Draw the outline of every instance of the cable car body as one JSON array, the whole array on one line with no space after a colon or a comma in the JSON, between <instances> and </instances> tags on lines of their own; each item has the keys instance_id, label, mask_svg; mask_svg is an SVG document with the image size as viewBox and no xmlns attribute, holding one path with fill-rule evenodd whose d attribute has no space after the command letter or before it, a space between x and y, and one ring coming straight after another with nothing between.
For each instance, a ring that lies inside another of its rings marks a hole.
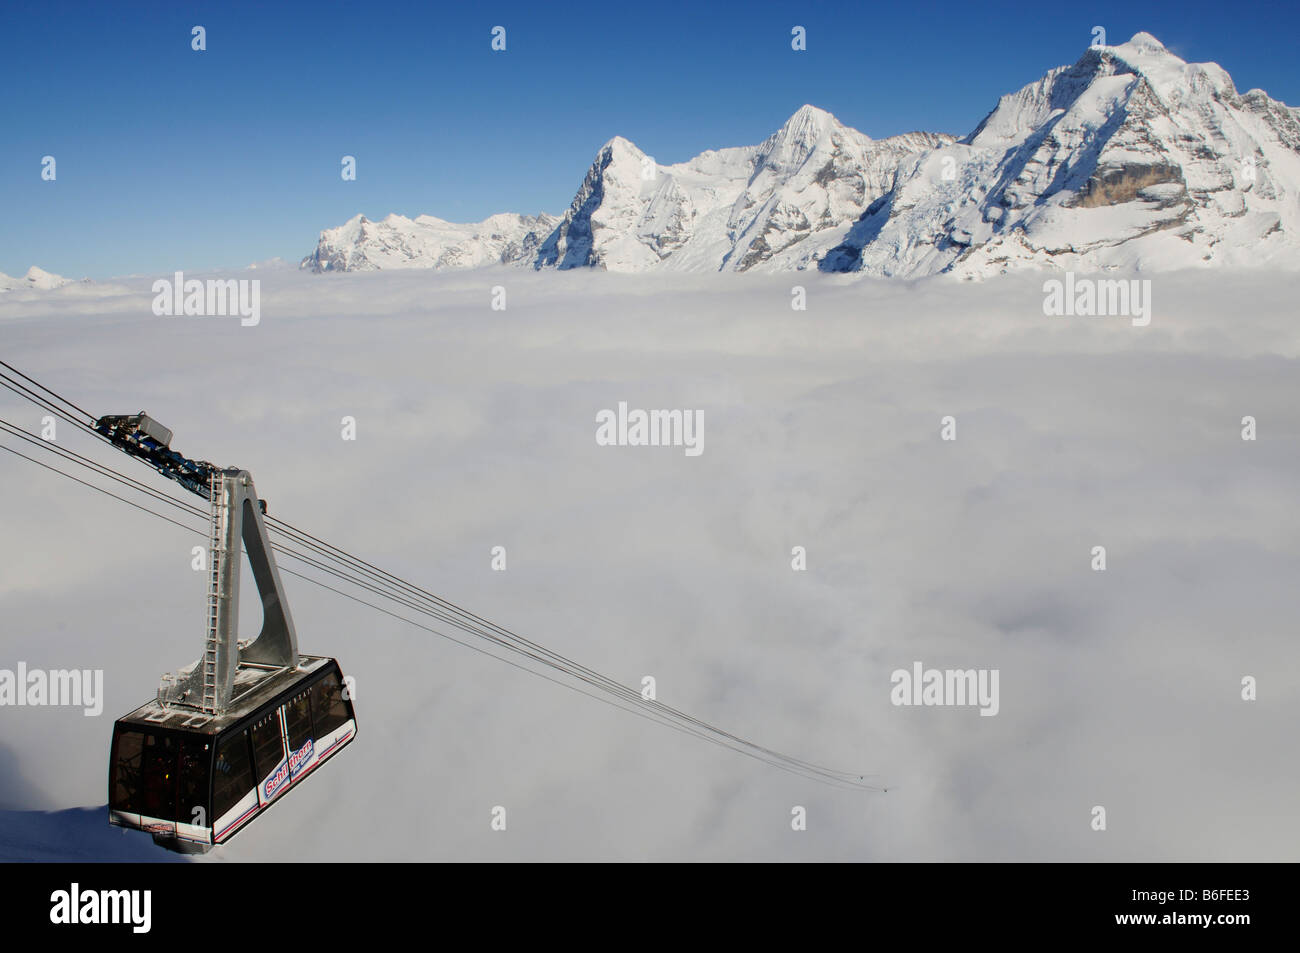
<instances>
[{"instance_id":1,"label":"cable car body","mask_svg":"<svg viewBox=\"0 0 1300 953\"><path fill-rule=\"evenodd\" d=\"M181 852L202 852L227 841L353 740L357 729L350 682L333 658L302 655L262 515L266 512L247 471L186 459L169 448L171 432L143 414L100 418L96 428L129 454L145 459L162 473L211 502L211 529L207 551L209 579L204 652L197 661L162 679L156 698L115 722L109 765L109 823L145 831L160 845ZM246 555L262 602L263 625L256 639L242 642L238 637L241 555Z\"/></svg>"},{"instance_id":2,"label":"cable car body","mask_svg":"<svg viewBox=\"0 0 1300 953\"><path fill-rule=\"evenodd\" d=\"M174 705L165 707L153 699L114 724L109 783L110 824L149 832L159 845L184 853L203 852L230 839L356 737L356 720L348 686L335 659L302 655L297 670L252 666L240 668L234 704L219 716Z\"/></svg>"}]
</instances>

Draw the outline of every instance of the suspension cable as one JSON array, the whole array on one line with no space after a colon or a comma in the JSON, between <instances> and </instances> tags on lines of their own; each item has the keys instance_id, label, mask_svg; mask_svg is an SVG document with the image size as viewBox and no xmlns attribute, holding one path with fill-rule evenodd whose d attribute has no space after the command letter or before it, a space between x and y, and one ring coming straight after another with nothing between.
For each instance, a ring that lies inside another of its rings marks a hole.
<instances>
[{"instance_id":1,"label":"suspension cable","mask_svg":"<svg viewBox=\"0 0 1300 953\"><path fill-rule=\"evenodd\" d=\"M393 603L457 628L480 639L581 682L602 693L597 695L468 643L290 569L285 572L421 629L629 712L810 779L838 787L881 790L865 783L865 776L822 766L758 745L668 705L644 697L634 689L475 614L277 518L267 516L268 529L280 540L271 544L273 550ZM193 516L208 519L206 511L161 492L112 468L32 435L7 421L0 420L0 431L27 441L71 462ZM82 408L2 361L1 365L49 396L43 396L0 372L1 386L103 440L103 434L73 416L62 404L92 421L96 419ZM203 532L1 444L0 448L200 536ZM306 555L293 546L301 547L313 555Z\"/></svg>"}]
</instances>

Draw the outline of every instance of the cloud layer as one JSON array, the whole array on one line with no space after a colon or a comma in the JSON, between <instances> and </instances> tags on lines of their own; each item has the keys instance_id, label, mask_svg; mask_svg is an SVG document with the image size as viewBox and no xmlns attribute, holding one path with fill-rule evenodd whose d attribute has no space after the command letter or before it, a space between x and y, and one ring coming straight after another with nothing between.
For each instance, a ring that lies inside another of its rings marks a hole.
<instances>
[{"instance_id":1,"label":"cloud layer","mask_svg":"<svg viewBox=\"0 0 1300 953\"><path fill-rule=\"evenodd\" d=\"M1300 771L1289 752L1300 707L1293 586L1300 563L1300 417L1293 390L1300 342L1286 280L1234 274L1156 276L1153 320L1044 317L1041 278L879 283L813 275L649 277L485 271L451 274L263 275L261 325L242 329L237 318L155 318L147 279L94 293L27 295L0 303L4 359L98 413L149 412L177 433L172 445L186 454L250 469L274 514L630 685L654 674L661 699L777 750L881 776L887 795L832 791L641 721L288 577L286 582L303 650L335 655L358 682L359 741L218 855L227 859L1118 859L1218 860L1295 859ZM199 654L204 580L188 566L196 538L4 454L0 503L0 666L104 668L106 712L0 708L0 748L23 780L6 783L0 809L47 810L103 804L111 720L152 696L158 676ZM919 660L932 667L1000 669L1000 713L890 705L890 672ZM596 445L596 412L618 405L703 410L707 450ZM63 430L59 441L148 481L147 470ZM3 391L0 416L35 431L39 413ZM1259 700L1240 700L1242 676L1259 678ZM790 309L793 283L807 286L808 311ZM790 830L792 806L808 808L808 831ZM491 547L506 547L508 571L490 570ZM791 571L791 547L807 548L808 571ZM1242 416L1258 419L1259 440L1240 439ZM507 832L488 827L495 805L508 808ZM341 417L357 418L358 440L340 440ZM491 311L492 286L506 286L507 310ZM1107 808L1107 831L1090 829L1093 806ZM1090 570L1095 545L1107 547L1107 571ZM940 419L955 417L957 440L940 440Z\"/></svg>"}]
</instances>

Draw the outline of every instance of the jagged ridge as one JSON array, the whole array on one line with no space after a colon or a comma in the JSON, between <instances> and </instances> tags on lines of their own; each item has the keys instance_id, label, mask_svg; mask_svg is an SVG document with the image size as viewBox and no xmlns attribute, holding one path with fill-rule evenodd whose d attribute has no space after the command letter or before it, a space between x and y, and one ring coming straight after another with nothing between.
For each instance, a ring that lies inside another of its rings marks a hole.
<instances>
[{"instance_id":1,"label":"jagged ridge","mask_svg":"<svg viewBox=\"0 0 1300 953\"><path fill-rule=\"evenodd\" d=\"M1146 270L1228 262L1300 264L1300 112L1255 90L1239 95L1227 73L1215 64L1187 64L1147 33L1118 46L1088 49L1075 64L1058 68L1006 97L963 139L924 131L875 141L813 106L804 106L760 145L707 151L683 163L663 167L622 136L602 145L563 217L498 215L476 225L456 225L426 216L370 222L361 216L324 233L303 266L319 271L394 268L457 268L499 263L547 269L738 271L816 268L888 276L916 276L946 272L974 278L1024 266Z\"/></svg>"}]
</instances>

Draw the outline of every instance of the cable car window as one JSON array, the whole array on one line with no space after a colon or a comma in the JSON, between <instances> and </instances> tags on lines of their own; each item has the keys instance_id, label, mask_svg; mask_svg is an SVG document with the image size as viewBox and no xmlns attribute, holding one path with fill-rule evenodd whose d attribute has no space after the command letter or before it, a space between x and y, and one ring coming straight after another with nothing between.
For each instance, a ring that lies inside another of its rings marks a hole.
<instances>
[{"instance_id":1,"label":"cable car window","mask_svg":"<svg viewBox=\"0 0 1300 953\"><path fill-rule=\"evenodd\" d=\"M285 757L278 715L274 712L253 728L251 732L253 747L254 763L258 780L264 778L276 768Z\"/></svg>"},{"instance_id":2,"label":"cable car window","mask_svg":"<svg viewBox=\"0 0 1300 953\"><path fill-rule=\"evenodd\" d=\"M349 719L348 705L342 696L342 687L336 673L330 672L312 688L312 705L315 724L318 737L324 737L335 730Z\"/></svg>"},{"instance_id":3,"label":"cable car window","mask_svg":"<svg viewBox=\"0 0 1300 953\"><path fill-rule=\"evenodd\" d=\"M177 822L207 827L211 826L213 819L208 817L208 789L211 741L208 737L182 737L179 748L179 760L176 817Z\"/></svg>"},{"instance_id":4,"label":"cable car window","mask_svg":"<svg viewBox=\"0 0 1300 953\"><path fill-rule=\"evenodd\" d=\"M176 778L178 745L173 736L148 734L144 738L142 758L142 786L139 813L148 817L175 821Z\"/></svg>"},{"instance_id":5,"label":"cable car window","mask_svg":"<svg viewBox=\"0 0 1300 953\"><path fill-rule=\"evenodd\" d=\"M285 705L286 725L290 752L298 752L312 737L312 721L310 707L310 696L309 692L305 692Z\"/></svg>"},{"instance_id":6,"label":"cable car window","mask_svg":"<svg viewBox=\"0 0 1300 953\"><path fill-rule=\"evenodd\" d=\"M140 731L128 730L119 732L117 739L113 774L114 782L111 803L113 809L131 813L139 813L141 774L141 762L143 749L144 733Z\"/></svg>"},{"instance_id":7,"label":"cable car window","mask_svg":"<svg viewBox=\"0 0 1300 953\"><path fill-rule=\"evenodd\" d=\"M252 771L247 731L242 731L222 742L216 754L212 822L223 816L255 786Z\"/></svg>"}]
</instances>

